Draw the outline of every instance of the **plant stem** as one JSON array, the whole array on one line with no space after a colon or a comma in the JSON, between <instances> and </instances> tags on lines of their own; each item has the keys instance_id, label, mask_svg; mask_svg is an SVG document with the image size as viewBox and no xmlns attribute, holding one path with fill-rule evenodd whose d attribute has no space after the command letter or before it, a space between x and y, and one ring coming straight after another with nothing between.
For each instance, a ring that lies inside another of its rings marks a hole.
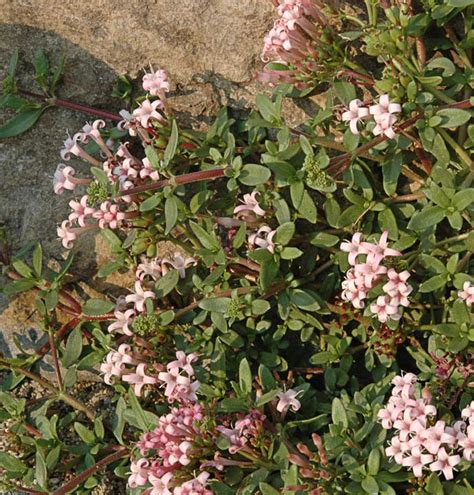
<instances>
[{"instance_id":1,"label":"plant stem","mask_svg":"<svg viewBox=\"0 0 474 495\"><path fill-rule=\"evenodd\" d=\"M121 458L126 456L129 452L128 448L124 447L102 459L89 468L83 471L77 476L65 484L60 488L52 493L52 495L65 495L71 492L80 484L102 468Z\"/></svg>"},{"instance_id":2,"label":"plant stem","mask_svg":"<svg viewBox=\"0 0 474 495\"><path fill-rule=\"evenodd\" d=\"M57 351L52 329L48 328L47 333L48 331L48 337L54 366L59 389L62 392L64 389L64 384L62 378L60 366L58 359Z\"/></svg>"},{"instance_id":3,"label":"plant stem","mask_svg":"<svg viewBox=\"0 0 474 495\"><path fill-rule=\"evenodd\" d=\"M125 190L117 194L118 197L137 194L143 192L159 190L169 185L180 185L223 177L226 169L222 168L213 169L189 173L162 180L150 185L144 185Z\"/></svg>"},{"instance_id":4,"label":"plant stem","mask_svg":"<svg viewBox=\"0 0 474 495\"><path fill-rule=\"evenodd\" d=\"M58 390L52 383L33 372L24 368L10 364L8 361L0 358L0 365L20 373L34 381L54 394L58 399L63 401L79 411L83 412L87 416L89 420L94 421L95 417L95 413L90 410L81 402L65 392Z\"/></svg>"}]
</instances>

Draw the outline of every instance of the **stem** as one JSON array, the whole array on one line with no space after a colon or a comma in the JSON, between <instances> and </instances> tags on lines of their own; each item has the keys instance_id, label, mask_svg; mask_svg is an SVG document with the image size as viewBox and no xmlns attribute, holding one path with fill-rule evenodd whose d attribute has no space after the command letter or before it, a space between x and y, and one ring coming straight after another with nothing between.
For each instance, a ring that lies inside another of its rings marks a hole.
<instances>
[{"instance_id":1,"label":"stem","mask_svg":"<svg viewBox=\"0 0 474 495\"><path fill-rule=\"evenodd\" d=\"M158 190L170 185L179 185L223 177L226 169L222 168L214 169L189 173L162 180L150 185L144 185L122 191L117 194L117 197L133 195L143 192Z\"/></svg>"},{"instance_id":2,"label":"stem","mask_svg":"<svg viewBox=\"0 0 474 495\"><path fill-rule=\"evenodd\" d=\"M52 495L65 495L71 492L76 487L86 480L92 475L98 471L103 467L127 455L129 451L125 446L116 452L102 459L95 464L89 468L83 471L77 476L65 484L60 488L52 493Z\"/></svg>"},{"instance_id":3,"label":"stem","mask_svg":"<svg viewBox=\"0 0 474 495\"><path fill-rule=\"evenodd\" d=\"M56 332L55 337L60 341L66 336L68 332L77 326L80 322L80 318L76 318L78 317L72 319L64 325ZM43 357L48 351L50 347L50 342L46 342L41 348L36 351L37 357Z\"/></svg>"},{"instance_id":4,"label":"stem","mask_svg":"<svg viewBox=\"0 0 474 495\"><path fill-rule=\"evenodd\" d=\"M53 334L52 329L48 328L48 338L52 356L54 366L59 389L60 391L64 391L64 384L62 378L61 371L58 359L56 345Z\"/></svg>"},{"instance_id":5,"label":"stem","mask_svg":"<svg viewBox=\"0 0 474 495\"><path fill-rule=\"evenodd\" d=\"M95 413L90 410L84 404L65 392L58 390L52 383L33 372L24 368L18 366L12 365L7 361L0 358L0 365L20 373L36 382L43 387L54 393L56 397L70 405L77 410L83 412L87 416L89 420L94 421L95 417Z\"/></svg>"},{"instance_id":6,"label":"stem","mask_svg":"<svg viewBox=\"0 0 474 495\"><path fill-rule=\"evenodd\" d=\"M394 203L403 202L414 201L425 198L426 196L424 192L420 191L410 194L402 195L391 199L391 202Z\"/></svg>"}]
</instances>

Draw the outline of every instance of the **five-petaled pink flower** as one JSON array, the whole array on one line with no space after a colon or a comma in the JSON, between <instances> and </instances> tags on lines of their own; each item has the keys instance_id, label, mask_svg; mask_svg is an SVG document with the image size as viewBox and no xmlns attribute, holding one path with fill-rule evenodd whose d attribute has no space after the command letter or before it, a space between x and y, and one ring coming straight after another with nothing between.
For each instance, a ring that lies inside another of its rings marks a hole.
<instances>
[{"instance_id":1,"label":"five-petaled pink flower","mask_svg":"<svg viewBox=\"0 0 474 495\"><path fill-rule=\"evenodd\" d=\"M138 121L143 128L149 127L150 120L157 120L163 123L165 120L161 113L157 110L162 109L163 105L160 100L156 100L152 102L146 98L139 106L140 107L133 111L133 115L134 119Z\"/></svg>"},{"instance_id":2,"label":"five-petaled pink flower","mask_svg":"<svg viewBox=\"0 0 474 495\"><path fill-rule=\"evenodd\" d=\"M92 216L95 211L96 210L88 205L88 197L89 196L85 195L81 197L80 201L71 200L68 205L71 207L72 211L67 219L71 222L77 221L78 224L83 227L85 226L85 218Z\"/></svg>"},{"instance_id":3,"label":"five-petaled pink flower","mask_svg":"<svg viewBox=\"0 0 474 495\"><path fill-rule=\"evenodd\" d=\"M158 96L162 93L170 91L170 86L168 74L165 70L158 70L153 73L147 73L143 76L142 83L143 89L148 92L154 96Z\"/></svg>"},{"instance_id":4,"label":"five-petaled pink flower","mask_svg":"<svg viewBox=\"0 0 474 495\"><path fill-rule=\"evenodd\" d=\"M134 391L135 395L140 396L143 386L147 384L156 384L158 380L154 377L150 376L146 374L146 362L138 364L134 373L129 373L122 375L122 380L134 385Z\"/></svg>"},{"instance_id":5,"label":"five-petaled pink flower","mask_svg":"<svg viewBox=\"0 0 474 495\"><path fill-rule=\"evenodd\" d=\"M155 299L155 293L151 291L145 291L142 286L140 281L135 281L135 289L134 293L126 296L126 302L129 303L131 302L134 303L135 307L138 312L145 312L145 304L147 299Z\"/></svg>"},{"instance_id":6,"label":"five-petaled pink flower","mask_svg":"<svg viewBox=\"0 0 474 495\"><path fill-rule=\"evenodd\" d=\"M349 104L349 109L342 114L342 121L349 122L349 126L352 133L356 135L359 134L358 126L358 122L365 118L369 117L369 109L363 106L363 102L358 99L353 99Z\"/></svg>"},{"instance_id":7,"label":"five-petaled pink flower","mask_svg":"<svg viewBox=\"0 0 474 495\"><path fill-rule=\"evenodd\" d=\"M470 307L474 304L474 286L470 281L466 281L463 285L463 290L458 292L458 296L460 299L465 301L466 305Z\"/></svg>"},{"instance_id":8,"label":"five-petaled pink flower","mask_svg":"<svg viewBox=\"0 0 474 495\"><path fill-rule=\"evenodd\" d=\"M238 205L234 208L234 214L244 213L247 212L251 212L259 216L265 216L266 212L261 208L257 199L257 194L259 194L256 190L250 194L245 194L242 201L240 200L242 204Z\"/></svg>"},{"instance_id":9,"label":"five-petaled pink flower","mask_svg":"<svg viewBox=\"0 0 474 495\"><path fill-rule=\"evenodd\" d=\"M451 455L447 453L444 447L437 452L436 461L430 464L430 470L434 472L440 471L445 475L446 480L450 480L454 478L453 469L454 467L461 462L461 457L458 455Z\"/></svg>"}]
</instances>

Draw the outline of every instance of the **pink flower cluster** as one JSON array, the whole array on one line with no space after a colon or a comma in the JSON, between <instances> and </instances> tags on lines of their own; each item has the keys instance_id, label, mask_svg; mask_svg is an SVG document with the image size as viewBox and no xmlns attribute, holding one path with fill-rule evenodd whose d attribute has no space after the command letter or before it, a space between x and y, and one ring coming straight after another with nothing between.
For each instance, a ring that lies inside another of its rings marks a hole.
<instances>
[{"instance_id":1,"label":"pink flower cluster","mask_svg":"<svg viewBox=\"0 0 474 495\"><path fill-rule=\"evenodd\" d=\"M265 431L264 424L266 420L266 416L258 410L254 409L249 414L242 416L239 420L235 422L234 427L230 428L225 426L219 426L216 428L218 432L230 442L228 449L230 454L234 454L239 451L243 450L251 454L252 450L249 444L253 444L262 434Z\"/></svg>"},{"instance_id":2,"label":"pink flower cluster","mask_svg":"<svg viewBox=\"0 0 474 495\"><path fill-rule=\"evenodd\" d=\"M86 124L81 131L66 140L60 154L63 160L69 160L73 155L86 161L91 165L104 171L111 185L118 183L119 190L123 191L145 183L148 179L155 181L159 179L159 175L147 158L140 160L134 157L128 149L128 143L120 144L115 153L113 149L113 144L109 141L105 142L101 135L100 131L105 125L105 121L97 120L91 124ZM118 197L114 203L108 200L101 202L96 209L89 203L90 197L86 194L81 197L79 201L72 200L69 204L72 210L67 220L63 221L56 231L65 248L70 249L79 235L84 232L95 228L106 229L104 228L117 229L125 220L136 217L137 211L122 211L120 206L125 205L131 201L130 196ZM53 182L53 189L56 194L62 194L65 190L74 191L77 186L89 186L94 179L76 177L75 169L71 166L60 164L55 172ZM81 145L88 143L91 138L97 144L105 161L98 160L85 151ZM78 227L73 226L77 223Z\"/></svg>"},{"instance_id":3,"label":"pink flower cluster","mask_svg":"<svg viewBox=\"0 0 474 495\"><path fill-rule=\"evenodd\" d=\"M463 285L463 290L459 291L458 293L458 297L465 302L468 307L471 307L474 303L474 286L470 281L466 281Z\"/></svg>"},{"instance_id":4,"label":"pink flower cluster","mask_svg":"<svg viewBox=\"0 0 474 495\"><path fill-rule=\"evenodd\" d=\"M349 123L350 130L355 135L359 134L358 123L372 117L376 124L372 131L375 136L383 135L392 140L396 136L393 126L397 120L395 113L401 112L401 107L399 103L390 103L389 95L385 94L379 97L379 103L366 108L361 100L357 99L352 100L349 104L349 109L342 114L342 120Z\"/></svg>"},{"instance_id":5,"label":"pink flower cluster","mask_svg":"<svg viewBox=\"0 0 474 495\"><path fill-rule=\"evenodd\" d=\"M344 241L339 248L349 254L348 259L351 268L347 271L345 279L342 283L342 299L351 303L356 309L362 309L365 305L364 300L368 297L369 291L382 282L384 282L383 289L384 294L377 297L376 301L370 305L370 311L382 324L390 320L399 320L402 315L400 307L408 307L409 303L408 296L412 291L412 287L406 282L411 274L407 271L398 272L393 268L388 268L380 264L386 257L401 256L400 252L388 247L388 233L386 230L381 236L378 243L363 242L362 233L355 233L350 241ZM359 256L365 256L365 261L359 262Z\"/></svg>"},{"instance_id":6,"label":"pink flower cluster","mask_svg":"<svg viewBox=\"0 0 474 495\"><path fill-rule=\"evenodd\" d=\"M178 271L180 278L185 278L186 274L186 269L197 264L196 258L190 257L185 257L177 251L172 258L156 258L149 260L143 256L141 262L137 267L136 274L137 279L143 281L144 277L149 276L154 280L156 280L170 271L170 267Z\"/></svg>"},{"instance_id":7,"label":"pink flower cluster","mask_svg":"<svg viewBox=\"0 0 474 495\"><path fill-rule=\"evenodd\" d=\"M104 382L111 386L117 378L132 385L136 396L140 396L144 385L162 384L166 386L164 394L170 403L175 402L185 404L197 402L196 392L200 385L197 380L193 381L194 370L191 364L197 360L197 356L192 353L188 355L181 351L177 351L176 360L171 362L165 368L161 363L148 366L143 355L133 351L129 344L121 344L117 351L113 350L109 352L100 367L100 371L104 374ZM154 371L153 375L146 374L150 369Z\"/></svg>"},{"instance_id":8,"label":"pink flower cluster","mask_svg":"<svg viewBox=\"0 0 474 495\"><path fill-rule=\"evenodd\" d=\"M187 355L182 351L177 351L176 356L177 359L167 364L166 369L158 374L158 380L165 384L166 388L164 393L170 403L175 401L183 403L190 402L197 402L196 392L200 385L199 380L192 381L194 374L194 370L192 366L193 362L197 361L197 356L193 353Z\"/></svg>"},{"instance_id":9,"label":"pink flower cluster","mask_svg":"<svg viewBox=\"0 0 474 495\"><path fill-rule=\"evenodd\" d=\"M143 76L142 83L143 89L148 92L153 96L158 96L163 99L163 93L170 91L170 85L168 73L164 70L158 70L155 72L147 73Z\"/></svg>"},{"instance_id":10,"label":"pink flower cluster","mask_svg":"<svg viewBox=\"0 0 474 495\"><path fill-rule=\"evenodd\" d=\"M255 222L260 218L265 216L266 212L260 205L257 198L258 192L256 190L250 194L245 194L241 203L234 208L234 214L240 219L249 223ZM259 248L266 249L272 253L274 252L275 245L273 239L276 231L271 229L268 225L264 225L249 234L247 242L250 249L254 249Z\"/></svg>"},{"instance_id":11,"label":"pink flower cluster","mask_svg":"<svg viewBox=\"0 0 474 495\"><path fill-rule=\"evenodd\" d=\"M262 82L272 85L283 83L294 84L301 89L305 87L305 80L310 79L312 73L316 71L318 67L315 61L318 57L315 47L321 35L321 27L326 26L326 20L319 9L312 0L280 0L276 9L280 17L275 22L273 27L264 39L264 46L261 57L264 62L274 61L280 65L277 69L274 63L267 65L262 72L257 75Z\"/></svg>"},{"instance_id":12,"label":"pink flower cluster","mask_svg":"<svg viewBox=\"0 0 474 495\"><path fill-rule=\"evenodd\" d=\"M416 392L415 385L417 378L413 373L408 373L401 376L397 376L392 380L393 387L391 396L386 406L379 410L377 417L385 429L395 429L397 433L392 437L390 446L386 448L386 454L394 459L396 463L411 469L416 477L422 477L424 469L434 472L442 472L447 481L454 478L453 470L461 461L461 457L468 461L474 461L474 401L461 412L463 420L457 421L451 426L447 425L445 421L436 421L437 410L435 406L431 404L431 395L427 389L423 390L420 397L416 399Z\"/></svg>"},{"instance_id":13,"label":"pink flower cluster","mask_svg":"<svg viewBox=\"0 0 474 495\"><path fill-rule=\"evenodd\" d=\"M183 469L200 460L200 451L195 446L206 433L201 426L204 411L201 405L195 404L187 404L174 409L159 418L157 428L150 432L145 433L137 445L143 457L137 460L132 460L131 471L128 481L129 488L144 487L143 495L212 495L212 491L206 488L209 473L203 471L196 477L183 483L182 479ZM179 473L179 480L178 480L175 473Z\"/></svg>"}]
</instances>

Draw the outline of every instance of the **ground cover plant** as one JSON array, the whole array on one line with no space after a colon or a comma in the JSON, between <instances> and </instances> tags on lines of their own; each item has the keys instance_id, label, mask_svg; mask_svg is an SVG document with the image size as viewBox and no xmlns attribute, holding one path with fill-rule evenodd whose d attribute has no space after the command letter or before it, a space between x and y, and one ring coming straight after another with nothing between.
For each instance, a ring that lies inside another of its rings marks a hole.
<instances>
[{"instance_id":1,"label":"ground cover plant","mask_svg":"<svg viewBox=\"0 0 474 495\"><path fill-rule=\"evenodd\" d=\"M264 39L260 80L272 87L272 97L259 95L247 118L238 120L224 107L205 132L182 126L167 97L172 81L164 69L144 74L143 95L132 100L126 79L121 79L117 93L132 105L117 115L54 98L62 67L51 71L41 51L36 58L36 78L42 94L20 86L15 79L16 53L12 59L1 102L18 113L0 129L0 138L27 131L51 105L68 106L100 117L66 139L52 187L55 194L71 194L71 212L57 228L58 240L70 254L56 271L45 262L40 244L5 259L4 274L12 280L2 288L8 296L34 289L48 342L39 349L0 359L3 374L0 418L11 422L18 454L0 453L4 487L28 493L92 494L105 470L112 471L129 493L158 495L219 494L394 494L399 493L468 495L474 493L474 457L473 264L474 236L472 225L474 191L472 104L472 0L325 2L314 0L274 0L276 23ZM120 297L79 298L68 278L76 238L99 233L109 244L112 258L96 272L100 279L118 271L133 271L135 280ZM73 393L79 370L99 374L110 389L112 407L107 413L91 409ZM307 98L325 91L326 105L296 129L288 126L282 113L283 98ZM26 380L38 383L46 392L39 400L27 401L15 392ZM55 377L44 378L40 364L47 357L54 363Z\"/></svg>"}]
</instances>

